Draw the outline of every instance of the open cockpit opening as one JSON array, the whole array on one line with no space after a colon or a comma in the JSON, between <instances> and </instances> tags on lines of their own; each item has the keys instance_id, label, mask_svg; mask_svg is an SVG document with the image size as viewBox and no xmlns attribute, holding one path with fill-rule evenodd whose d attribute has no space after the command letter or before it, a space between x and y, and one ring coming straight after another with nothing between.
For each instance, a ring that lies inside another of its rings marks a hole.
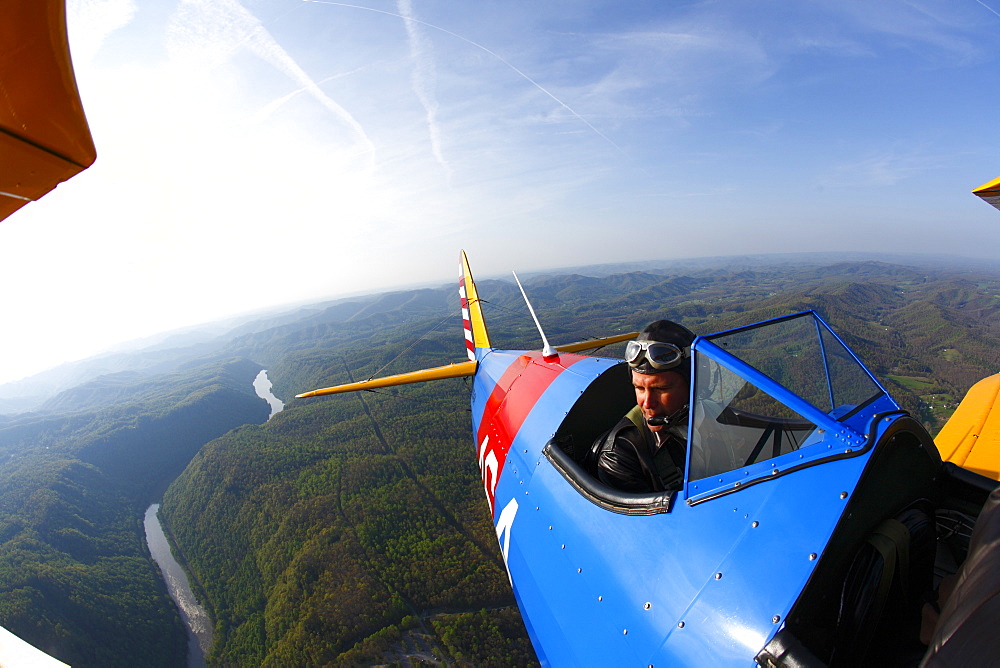
<instances>
[{"instance_id":1,"label":"open cockpit opening","mask_svg":"<svg viewBox=\"0 0 1000 668\"><path fill-rule=\"evenodd\" d=\"M675 494L671 492L660 492L639 494L620 491L603 483L597 478L594 445L625 414L635 406L635 394L630 381L628 367L624 363L608 368L590 384L573 406L543 452L550 462L575 489L592 502L608 510L622 514L641 515L668 512Z\"/></svg>"}]
</instances>

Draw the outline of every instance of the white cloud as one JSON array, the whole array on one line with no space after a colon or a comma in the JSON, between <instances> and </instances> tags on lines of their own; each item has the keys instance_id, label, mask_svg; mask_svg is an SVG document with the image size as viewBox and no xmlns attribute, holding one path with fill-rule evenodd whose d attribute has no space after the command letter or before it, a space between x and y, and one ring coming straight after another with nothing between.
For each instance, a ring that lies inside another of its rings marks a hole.
<instances>
[{"instance_id":1,"label":"white cloud","mask_svg":"<svg viewBox=\"0 0 1000 668\"><path fill-rule=\"evenodd\" d=\"M238 51L247 50L278 70L318 102L350 130L355 146L349 150L358 155L368 156L369 168L374 166L375 148L361 124L344 107L328 96L273 37L257 18L236 0L183 0L168 29L167 45L173 60L189 77L208 72L218 66L229 63Z\"/></svg>"},{"instance_id":2,"label":"white cloud","mask_svg":"<svg viewBox=\"0 0 1000 668\"><path fill-rule=\"evenodd\" d=\"M940 161L915 148L902 149L887 148L877 152L871 152L850 162L835 165L821 180L822 187L840 188L893 186L899 183L940 167Z\"/></svg>"},{"instance_id":3,"label":"white cloud","mask_svg":"<svg viewBox=\"0 0 1000 668\"><path fill-rule=\"evenodd\" d=\"M91 61L100 49L109 35L129 24L135 15L137 8L135 0L67 0L67 22L69 31L73 38L72 45L72 56L75 64L79 72L80 65Z\"/></svg>"},{"instance_id":4,"label":"white cloud","mask_svg":"<svg viewBox=\"0 0 1000 668\"><path fill-rule=\"evenodd\" d=\"M433 44L424 34L420 24L414 20L412 4L409 0L397 0L397 10L403 19L414 64L412 79L414 91L424 109L432 152L437 162L444 170L450 181L451 169L444 156L441 143L441 132L437 117L439 105L436 96L436 68L433 55Z\"/></svg>"}]
</instances>

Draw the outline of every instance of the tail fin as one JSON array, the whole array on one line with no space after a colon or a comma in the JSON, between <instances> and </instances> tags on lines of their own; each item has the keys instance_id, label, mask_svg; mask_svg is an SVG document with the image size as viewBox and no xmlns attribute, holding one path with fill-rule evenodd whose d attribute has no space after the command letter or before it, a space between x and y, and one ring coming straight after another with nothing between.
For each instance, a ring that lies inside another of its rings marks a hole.
<instances>
[{"instance_id":1,"label":"tail fin","mask_svg":"<svg viewBox=\"0 0 1000 668\"><path fill-rule=\"evenodd\" d=\"M467 349L469 361L427 369L320 389L296 395L296 399L387 387L433 380L471 376L475 374L478 366L475 356L475 348L491 348L488 334L483 317L481 305L465 252L461 252L461 273L459 283L459 289Z\"/></svg>"},{"instance_id":2,"label":"tail fin","mask_svg":"<svg viewBox=\"0 0 1000 668\"><path fill-rule=\"evenodd\" d=\"M492 349L483 315L482 307L465 252L461 252L461 273L459 283L459 289L467 349L469 361L385 377L377 378L320 389L296 395L296 399L387 387L433 380L473 376L477 372L476 349ZM627 334L588 340L575 343L556 346L555 350L561 352L578 352L634 338L639 333L633 332Z\"/></svg>"},{"instance_id":3,"label":"tail fin","mask_svg":"<svg viewBox=\"0 0 1000 668\"><path fill-rule=\"evenodd\" d=\"M470 361L476 361L475 348L491 348L489 337L482 310L482 306L464 249L460 256L459 293L465 333L467 353Z\"/></svg>"}]
</instances>

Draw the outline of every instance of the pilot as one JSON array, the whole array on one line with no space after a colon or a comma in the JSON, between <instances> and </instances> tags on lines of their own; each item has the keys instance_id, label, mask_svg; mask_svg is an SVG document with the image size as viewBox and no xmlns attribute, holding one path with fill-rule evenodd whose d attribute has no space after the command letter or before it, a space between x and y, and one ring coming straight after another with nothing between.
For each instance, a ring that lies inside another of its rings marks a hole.
<instances>
[{"instance_id":1,"label":"pilot","mask_svg":"<svg viewBox=\"0 0 1000 668\"><path fill-rule=\"evenodd\" d=\"M638 404L595 444L598 476L603 483L625 492L654 492L679 489L682 485L686 448L690 375L690 346L696 336L686 328L667 319L650 323L627 347L625 354Z\"/></svg>"}]
</instances>

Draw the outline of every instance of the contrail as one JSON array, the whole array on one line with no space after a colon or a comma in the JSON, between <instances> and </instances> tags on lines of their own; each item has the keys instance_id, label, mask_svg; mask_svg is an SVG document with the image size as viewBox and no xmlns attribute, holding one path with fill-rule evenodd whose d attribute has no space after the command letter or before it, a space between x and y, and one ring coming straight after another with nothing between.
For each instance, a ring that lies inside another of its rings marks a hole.
<instances>
[{"instance_id":1,"label":"contrail","mask_svg":"<svg viewBox=\"0 0 1000 668\"><path fill-rule=\"evenodd\" d=\"M540 84L494 51L476 42L444 28L412 17L403 16L394 12L330 0L302 0L307 2L352 8L393 16L408 21L412 21L447 34L467 43L481 50L494 57L551 99L603 139L613 146L620 152L624 154L624 150L617 144L569 106Z\"/></svg>"},{"instance_id":2,"label":"contrail","mask_svg":"<svg viewBox=\"0 0 1000 668\"><path fill-rule=\"evenodd\" d=\"M253 121L258 122L265 120L279 108L299 94L308 91L308 87L303 86L267 104L255 115ZM362 66L350 71L341 73L316 81L316 86L322 86L324 83L349 76L366 69L367 66Z\"/></svg>"},{"instance_id":3,"label":"contrail","mask_svg":"<svg viewBox=\"0 0 1000 668\"><path fill-rule=\"evenodd\" d=\"M412 55L416 64L412 77L414 90L425 111L432 152L437 162L442 166L449 181L452 173L449 165L445 160L441 147L440 129L437 123L437 114L438 104L434 94L435 73L433 61L425 55L428 48L422 34L417 28L413 18L411 0L397 0L397 7L403 16Z\"/></svg>"},{"instance_id":4,"label":"contrail","mask_svg":"<svg viewBox=\"0 0 1000 668\"><path fill-rule=\"evenodd\" d=\"M1000 13L999 13L995 10L987 5L981 0L976 0L978 3L991 12L999 17L1000 17Z\"/></svg>"},{"instance_id":5,"label":"contrail","mask_svg":"<svg viewBox=\"0 0 1000 668\"><path fill-rule=\"evenodd\" d=\"M239 0L184 0L173 18L175 37L181 40L177 47L182 50L186 39L195 39L213 46L230 50L240 47L245 48L273 66L296 83L352 131L360 154L366 155L370 170L374 168L375 147L362 126L349 112L326 94L295 60L273 37L256 16L243 6Z\"/></svg>"}]
</instances>

